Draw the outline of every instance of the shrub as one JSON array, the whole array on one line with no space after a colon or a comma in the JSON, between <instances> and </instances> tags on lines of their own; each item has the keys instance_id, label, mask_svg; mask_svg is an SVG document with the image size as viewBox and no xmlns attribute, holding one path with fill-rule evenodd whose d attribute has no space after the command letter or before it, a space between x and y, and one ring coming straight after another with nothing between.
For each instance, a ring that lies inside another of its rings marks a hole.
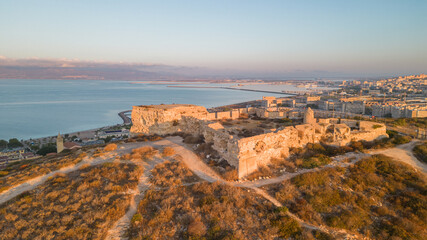
<instances>
[{"instance_id":1,"label":"shrub","mask_svg":"<svg viewBox=\"0 0 427 240\"><path fill-rule=\"evenodd\" d=\"M397 137L396 135L392 141L393 144L398 144L396 145L408 143L413 139L409 136L407 136L397 135Z\"/></svg>"},{"instance_id":2,"label":"shrub","mask_svg":"<svg viewBox=\"0 0 427 240\"><path fill-rule=\"evenodd\" d=\"M283 207L279 207L275 210L281 213L286 214L288 212L288 208L285 206L281 206Z\"/></svg>"},{"instance_id":3,"label":"shrub","mask_svg":"<svg viewBox=\"0 0 427 240\"><path fill-rule=\"evenodd\" d=\"M277 239L278 229L270 226L271 220L279 220L284 232L294 234L296 228L289 224L290 219L279 211L274 211L275 207L259 195L234 187L216 182L212 183L204 182L194 184L160 188L153 184L139 204L137 212L142 215L142 221L139 225L131 224L127 234L130 239L253 239ZM166 178L178 178L182 183L186 179L175 176L165 177L164 173L173 174L174 161L154 167L152 182L159 182Z\"/></svg>"},{"instance_id":4,"label":"shrub","mask_svg":"<svg viewBox=\"0 0 427 240\"><path fill-rule=\"evenodd\" d=\"M238 174L237 169L236 169L232 167L227 167L223 175L224 179L228 181L233 181L238 179Z\"/></svg>"},{"instance_id":5,"label":"shrub","mask_svg":"<svg viewBox=\"0 0 427 240\"><path fill-rule=\"evenodd\" d=\"M362 151L364 148L364 144L360 141L352 141L349 146L355 150L360 151Z\"/></svg>"},{"instance_id":6,"label":"shrub","mask_svg":"<svg viewBox=\"0 0 427 240\"><path fill-rule=\"evenodd\" d=\"M133 160L137 161L151 159L158 153L158 150L157 150L151 146L144 146L139 148L133 149L131 154L124 154L121 158L125 160Z\"/></svg>"},{"instance_id":7,"label":"shrub","mask_svg":"<svg viewBox=\"0 0 427 240\"><path fill-rule=\"evenodd\" d=\"M359 232L367 237L374 239L426 239L424 230L427 226L427 216L425 194L425 178L410 167L383 155L375 155L368 158L363 159L347 169L341 168L330 168L315 172L301 174L270 189L271 193L275 191L277 200L283 203L292 212L305 221Z\"/></svg>"},{"instance_id":8,"label":"shrub","mask_svg":"<svg viewBox=\"0 0 427 240\"><path fill-rule=\"evenodd\" d=\"M198 237L202 236L206 234L206 227L203 222L202 223L200 219L196 219L198 220L193 220L188 226L188 233L190 236L194 236Z\"/></svg>"},{"instance_id":9,"label":"shrub","mask_svg":"<svg viewBox=\"0 0 427 240\"><path fill-rule=\"evenodd\" d=\"M394 121L394 123L395 125L400 126L406 126L407 124L405 119L401 118Z\"/></svg>"},{"instance_id":10,"label":"shrub","mask_svg":"<svg viewBox=\"0 0 427 240\"><path fill-rule=\"evenodd\" d=\"M314 168L328 164L332 161L331 158L322 154L318 154L318 155L303 160L303 162L301 166L304 168Z\"/></svg>"},{"instance_id":11,"label":"shrub","mask_svg":"<svg viewBox=\"0 0 427 240\"><path fill-rule=\"evenodd\" d=\"M426 142L421 145L416 146L413 150L415 156L421 161L425 163L427 163L427 142Z\"/></svg>"},{"instance_id":12,"label":"shrub","mask_svg":"<svg viewBox=\"0 0 427 240\"><path fill-rule=\"evenodd\" d=\"M170 156L175 155L176 152L175 151L172 147L166 147L163 149L162 156L166 157Z\"/></svg>"},{"instance_id":13,"label":"shrub","mask_svg":"<svg viewBox=\"0 0 427 240\"><path fill-rule=\"evenodd\" d=\"M371 127L374 129L382 128L384 126L377 124L376 124Z\"/></svg>"},{"instance_id":14,"label":"shrub","mask_svg":"<svg viewBox=\"0 0 427 240\"><path fill-rule=\"evenodd\" d=\"M0 225L1 239L101 239L105 238L107 232L114 222L124 215L130 203L130 196L124 192L128 189L134 189L142 172L137 165L115 164L109 165L97 165L67 174L57 174L33 190L27 192L1 205L0 209L6 209L0 215ZM116 188L110 186L120 186L123 188Z\"/></svg>"},{"instance_id":15,"label":"shrub","mask_svg":"<svg viewBox=\"0 0 427 240\"><path fill-rule=\"evenodd\" d=\"M117 149L117 144L111 143L107 145L104 149L105 152L108 152L113 151Z\"/></svg>"},{"instance_id":16,"label":"shrub","mask_svg":"<svg viewBox=\"0 0 427 240\"><path fill-rule=\"evenodd\" d=\"M132 225L133 224L136 224L142 221L142 215L139 213L135 213L137 214L134 214L131 220Z\"/></svg>"},{"instance_id":17,"label":"shrub","mask_svg":"<svg viewBox=\"0 0 427 240\"><path fill-rule=\"evenodd\" d=\"M48 154L49 153L56 153L57 151L57 149L55 145L47 144L48 145L43 145L42 148L40 148L37 152L38 155L42 155L44 156Z\"/></svg>"},{"instance_id":18,"label":"shrub","mask_svg":"<svg viewBox=\"0 0 427 240\"><path fill-rule=\"evenodd\" d=\"M342 228L352 230L356 230L371 223L371 221L369 218L368 214L364 211L356 208L351 211L345 210L344 210L337 215L333 215L327 218L326 222L329 226Z\"/></svg>"},{"instance_id":19,"label":"shrub","mask_svg":"<svg viewBox=\"0 0 427 240\"><path fill-rule=\"evenodd\" d=\"M317 172L312 172L299 175L295 177L291 180L293 184L294 184L298 187L305 186L311 186L324 185L328 179L328 175L324 171L321 171Z\"/></svg>"},{"instance_id":20,"label":"shrub","mask_svg":"<svg viewBox=\"0 0 427 240\"><path fill-rule=\"evenodd\" d=\"M247 176L246 178L249 180L257 179L261 177L270 176L272 175L272 171L271 170L268 166L262 165L260 165L257 170Z\"/></svg>"},{"instance_id":21,"label":"shrub","mask_svg":"<svg viewBox=\"0 0 427 240\"><path fill-rule=\"evenodd\" d=\"M273 221L272 225L277 227L278 229L278 233L279 237L286 239L291 237L295 237L297 235L301 233L301 227L299 223L297 221L286 216L283 216L278 219Z\"/></svg>"},{"instance_id":22,"label":"shrub","mask_svg":"<svg viewBox=\"0 0 427 240\"><path fill-rule=\"evenodd\" d=\"M75 164L79 162L85 157L86 153L78 154L75 152L64 156L63 154L52 156L39 158L34 160L24 160L8 164L4 171L9 172L8 177L0 179L0 189L7 189L11 187L26 181L30 179L70 165Z\"/></svg>"},{"instance_id":23,"label":"shrub","mask_svg":"<svg viewBox=\"0 0 427 240\"><path fill-rule=\"evenodd\" d=\"M157 186L164 187L169 187L179 185L183 182L186 183L190 183L195 182L199 180L185 165L185 164L180 161L166 161L156 165L151 171L152 176L150 182Z\"/></svg>"}]
</instances>

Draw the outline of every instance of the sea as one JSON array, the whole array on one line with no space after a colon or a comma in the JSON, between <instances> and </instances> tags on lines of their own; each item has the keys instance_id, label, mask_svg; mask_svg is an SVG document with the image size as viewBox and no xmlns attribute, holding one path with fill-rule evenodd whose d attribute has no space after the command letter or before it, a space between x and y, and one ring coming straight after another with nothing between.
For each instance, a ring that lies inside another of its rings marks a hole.
<instances>
[{"instance_id":1,"label":"sea","mask_svg":"<svg viewBox=\"0 0 427 240\"><path fill-rule=\"evenodd\" d=\"M231 90L215 88L187 88L167 87L172 84L159 84L124 81L90 80L72 80L0 79L0 139L7 140L11 138L26 139L54 136L59 133L70 133L123 123L118 115L119 112L132 109L133 105L166 104L194 104L204 106L208 108L259 99L263 96L285 96L267 93ZM203 87L222 86L231 86L231 84L185 84L187 85Z\"/></svg>"}]
</instances>

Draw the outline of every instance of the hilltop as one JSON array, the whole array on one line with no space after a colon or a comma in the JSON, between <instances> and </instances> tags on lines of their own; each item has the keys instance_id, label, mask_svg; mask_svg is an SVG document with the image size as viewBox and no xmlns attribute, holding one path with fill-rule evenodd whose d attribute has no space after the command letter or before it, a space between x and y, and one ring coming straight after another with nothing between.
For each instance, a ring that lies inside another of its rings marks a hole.
<instances>
[{"instance_id":1,"label":"hilltop","mask_svg":"<svg viewBox=\"0 0 427 240\"><path fill-rule=\"evenodd\" d=\"M1 171L0 218L2 238L7 239L125 239L260 239L337 239L345 238L360 239L364 238L383 239L426 239L426 173L384 155L372 155L351 150L328 159L328 164L314 168L303 163L323 150L320 145L313 145L302 152L297 151L286 161L289 166L277 176L257 177L250 181L225 180L220 166L214 166L207 162L202 151L194 149L201 143L184 143L180 136L150 137L139 136L118 143L81 149L66 154L49 157L33 162L20 162L11 165Z\"/></svg>"}]
</instances>

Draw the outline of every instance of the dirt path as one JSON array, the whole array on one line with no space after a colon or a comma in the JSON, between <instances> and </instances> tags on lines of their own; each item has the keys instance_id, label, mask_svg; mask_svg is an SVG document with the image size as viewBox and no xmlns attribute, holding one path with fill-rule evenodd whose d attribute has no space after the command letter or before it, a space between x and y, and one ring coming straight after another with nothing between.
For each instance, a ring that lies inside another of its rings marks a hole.
<instances>
[{"instance_id":1,"label":"dirt path","mask_svg":"<svg viewBox=\"0 0 427 240\"><path fill-rule=\"evenodd\" d=\"M27 191L29 191L46 182L49 178L54 176L55 174L62 173L66 174L77 170L83 165L88 164L92 165L96 165L107 162L111 162L115 160L116 156L131 152L132 149L138 146L147 145L147 143L130 143L119 146L121 147L115 151L107 153L102 156L95 158L86 157L80 162L76 164L68 166L52 172L37 177L15 186L5 191L0 194L0 205Z\"/></svg>"},{"instance_id":2,"label":"dirt path","mask_svg":"<svg viewBox=\"0 0 427 240\"><path fill-rule=\"evenodd\" d=\"M51 177L59 173L64 173L66 174L79 169L83 165L87 164L94 165L110 161L113 161L116 155L111 153L110 153L101 157L93 159L87 158L84 159L80 162L74 165L71 165L38 177L29 180L25 182L15 186L7 190L0 194L0 205L27 191L29 191L44 183Z\"/></svg>"},{"instance_id":3,"label":"dirt path","mask_svg":"<svg viewBox=\"0 0 427 240\"><path fill-rule=\"evenodd\" d=\"M182 156L182 160L187 166L191 170L199 177L209 182L213 182L218 181L222 183L236 187L243 187L251 189L256 193L262 196L277 207L283 206L280 202L262 189L257 187L277 182L280 182L287 178L310 171L317 171L321 169L312 169L296 173L288 174L275 178L250 182L243 183L229 182L224 180L207 165L189 148L182 143L182 138L178 137L172 137L161 143L165 146L173 147L175 149L176 153ZM360 238L356 234L348 233L347 231L339 229L339 230L324 226L318 226L307 223L290 212L286 212L289 216L297 221L304 227L314 230L319 230L330 234L339 239L356 239ZM363 157L360 157L355 159L358 160Z\"/></svg>"},{"instance_id":4,"label":"dirt path","mask_svg":"<svg viewBox=\"0 0 427 240\"><path fill-rule=\"evenodd\" d=\"M159 146L168 146L174 148L176 154L181 156L183 161L187 166L192 171L199 177L204 180L211 182L219 181L223 183L227 183L219 175L206 164L194 153L192 149L189 148L182 143L182 137L171 137L164 141L160 141L156 143Z\"/></svg>"},{"instance_id":5,"label":"dirt path","mask_svg":"<svg viewBox=\"0 0 427 240\"><path fill-rule=\"evenodd\" d=\"M274 178L241 183L237 182L229 182L224 180L198 157L191 149L182 142L182 138L178 137L171 137L155 142L133 143L128 143L119 145L119 149L97 158L86 158L78 164L66 167L38 177L16 186L0 194L0 205L26 191L31 190L44 183L49 177L59 173L68 173L79 169L82 165L87 164L94 165L112 161L116 161L116 157L130 152L135 148L150 145L157 148L160 148L168 146L174 148L176 154L181 156L183 161L189 169L202 179L209 182L219 182L236 187L244 187L252 190L277 206L283 206L280 202L263 190L257 187L281 182L303 173L320 170L326 167L333 167L337 165L329 165L322 168L311 169L307 169L294 173L287 173L281 176ZM124 234L130 223L133 216L137 212L137 207L145 192L149 186L148 182L150 171L156 165L165 160L159 157L152 161L144 164L145 170L143 176L139 179L137 188L131 192L132 196L131 203L125 215L120 218L107 233L107 239L125 239ZM355 235L350 234L343 230L338 230L323 226L316 226L303 221L288 211L288 215L298 221L301 225L310 229L314 229L326 232L336 237L345 235L347 239L353 239ZM357 154L353 162L348 163L342 162L337 164L350 165L367 155L361 154Z\"/></svg>"},{"instance_id":6,"label":"dirt path","mask_svg":"<svg viewBox=\"0 0 427 240\"><path fill-rule=\"evenodd\" d=\"M415 168L417 170L419 170L425 174L427 174L427 164L421 162L413 155L412 150L419 142L420 141L414 140L409 143L400 145L399 146L394 148L384 149L372 150L368 152L371 154L383 154L390 157L408 164Z\"/></svg>"},{"instance_id":7,"label":"dirt path","mask_svg":"<svg viewBox=\"0 0 427 240\"><path fill-rule=\"evenodd\" d=\"M352 152L343 155L337 156L332 158L333 162L330 164L321 167L310 169L300 169L296 172L292 173L285 173L279 176L267 179L263 179L259 180L243 182L234 184L234 186L241 187L249 187L247 188L256 187L260 187L273 184L282 182L290 179L298 175L310 172L313 172L328 168L340 166L341 167L347 167L366 157L371 156L368 154L357 152L358 153ZM347 159L353 159L349 162L343 161Z\"/></svg>"},{"instance_id":8,"label":"dirt path","mask_svg":"<svg viewBox=\"0 0 427 240\"><path fill-rule=\"evenodd\" d=\"M150 186L149 179L151 175L151 170L159 163L163 162L168 158L162 158L161 156L157 156L154 160L145 162L143 163L144 169L144 173L139 179L137 188L132 190L131 194L132 194L131 202L129 208L125 214L125 215L115 222L112 227L107 233L106 240L127 239L125 235L126 231L129 227L131 223L132 217L136 214L139 203L145 196L145 192ZM186 162L187 165L192 163L199 167L202 165L196 163L196 161L193 161L197 156L193 153L185 149L181 146L170 140L178 141L182 138L171 137L173 138L164 139L156 142L149 142L145 145L149 145L159 149L167 146L169 147L173 147L178 155L182 155L183 159L189 159L191 162ZM210 178L205 175L200 171L198 173L210 180L214 180L214 178ZM196 172L198 168L194 170Z\"/></svg>"},{"instance_id":9,"label":"dirt path","mask_svg":"<svg viewBox=\"0 0 427 240\"><path fill-rule=\"evenodd\" d=\"M143 162L144 172L139 179L137 187L128 193L132 194L130 205L127 211L124 216L123 216L113 224L112 228L107 232L106 240L127 239L125 236L126 231L130 225L133 216L136 214L139 203L145 196L145 191L149 188L150 184L149 183L149 179L151 174L151 170L158 164L165 160L162 158L157 157L150 161Z\"/></svg>"}]
</instances>

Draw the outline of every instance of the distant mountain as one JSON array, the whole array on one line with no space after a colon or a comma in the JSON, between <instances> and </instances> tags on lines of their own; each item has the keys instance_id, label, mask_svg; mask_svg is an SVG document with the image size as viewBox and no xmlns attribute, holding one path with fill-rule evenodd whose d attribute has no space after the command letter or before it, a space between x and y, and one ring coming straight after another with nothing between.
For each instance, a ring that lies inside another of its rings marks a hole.
<instances>
[{"instance_id":1,"label":"distant mountain","mask_svg":"<svg viewBox=\"0 0 427 240\"><path fill-rule=\"evenodd\" d=\"M201 75L201 71L195 68L181 67L177 67L165 65L155 65L135 63L122 63L96 62L73 60L56 60L34 59L9 59L4 57L0 59L0 78L19 79L29 79L33 78L38 79L94 79L117 80L161 80L184 79L193 78Z\"/></svg>"},{"instance_id":2,"label":"distant mountain","mask_svg":"<svg viewBox=\"0 0 427 240\"><path fill-rule=\"evenodd\" d=\"M220 69L214 69L202 67L170 66L172 65L153 64L91 61L74 60L66 59L40 59L36 58L22 59L13 59L0 56L0 79L85 79L118 80L192 80L203 79L207 80L230 79L253 79L278 80L325 77L331 78L338 77L344 77L343 74L325 71L305 71L301 70L291 71L268 71L246 70Z\"/></svg>"}]
</instances>

